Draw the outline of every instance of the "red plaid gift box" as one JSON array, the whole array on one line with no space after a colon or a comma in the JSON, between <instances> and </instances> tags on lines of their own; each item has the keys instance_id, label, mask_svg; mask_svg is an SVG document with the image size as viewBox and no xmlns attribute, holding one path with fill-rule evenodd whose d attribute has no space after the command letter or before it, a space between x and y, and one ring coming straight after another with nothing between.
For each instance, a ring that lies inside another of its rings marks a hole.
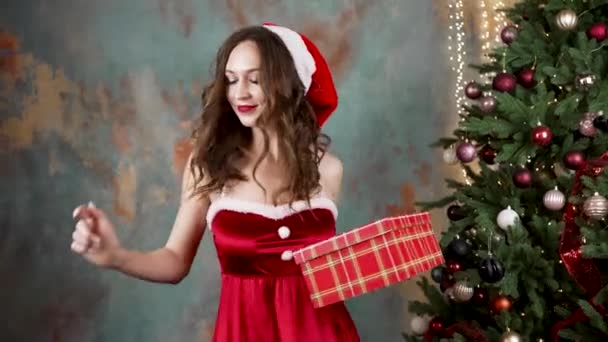
<instances>
[{"instance_id":1,"label":"red plaid gift box","mask_svg":"<svg viewBox=\"0 0 608 342\"><path fill-rule=\"evenodd\" d=\"M321 307L382 288L410 278L443 263L444 259L440 247L432 229L429 212L385 218L334 237L306 247L294 253L294 260L301 267L314 307Z\"/></svg>"}]
</instances>

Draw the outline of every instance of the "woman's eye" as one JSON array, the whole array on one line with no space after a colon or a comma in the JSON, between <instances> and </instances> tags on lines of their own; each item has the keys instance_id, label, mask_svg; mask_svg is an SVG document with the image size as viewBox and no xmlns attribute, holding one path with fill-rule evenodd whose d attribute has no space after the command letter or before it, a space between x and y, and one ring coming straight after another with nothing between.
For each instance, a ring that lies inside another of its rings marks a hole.
<instances>
[{"instance_id":1,"label":"woman's eye","mask_svg":"<svg viewBox=\"0 0 608 342\"><path fill-rule=\"evenodd\" d=\"M254 84L258 84L258 80L256 79L251 79L250 82Z\"/></svg>"}]
</instances>

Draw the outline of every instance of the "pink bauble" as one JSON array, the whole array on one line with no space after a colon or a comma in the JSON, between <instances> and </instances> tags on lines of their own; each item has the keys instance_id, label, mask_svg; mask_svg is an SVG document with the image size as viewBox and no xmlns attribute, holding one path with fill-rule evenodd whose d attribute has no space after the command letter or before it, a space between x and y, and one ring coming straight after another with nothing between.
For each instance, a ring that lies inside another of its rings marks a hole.
<instances>
[{"instance_id":1,"label":"pink bauble","mask_svg":"<svg viewBox=\"0 0 608 342\"><path fill-rule=\"evenodd\" d=\"M604 40L608 37L608 26L606 23L600 22L601 23L596 23L591 26L590 26L586 32L589 39L595 39L599 42L603 41Z\"/></svg>"},{"instance_id":2,"label":"pink bauble","mask_svg":"<svg viewBox=\"0 0 608 342\"><path fill-rule=\"evenodd\" d=\"M476 150L473 144L472 144L468 142L464 142L460 144L459 144L457 148L456 153L457 157L461 162L466 163L470 162L474 160L476 156Z\"/></svg>"}]
</instances>

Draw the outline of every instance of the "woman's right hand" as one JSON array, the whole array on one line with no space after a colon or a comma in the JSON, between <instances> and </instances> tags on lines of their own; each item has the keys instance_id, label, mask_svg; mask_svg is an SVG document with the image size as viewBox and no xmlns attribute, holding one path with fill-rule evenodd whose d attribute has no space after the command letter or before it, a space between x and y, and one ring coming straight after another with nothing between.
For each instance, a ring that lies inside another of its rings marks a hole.
<instances>
[{"instance_id":1,"label":"woman's right hand","mask_svg":"<svg viewBox=\"0 0 608 342\"><path fill-rule=\"evenodd\" d=\"M121 247L113 225L107 217L105 213L91 203L88 205L82 205L76 208L73 213L73 217L77 222L72 236L73 240L70 248L76 253L81 255L88 261L98 266L105 267L117 267L117 256Z\"/></svg>"}]
</instances>

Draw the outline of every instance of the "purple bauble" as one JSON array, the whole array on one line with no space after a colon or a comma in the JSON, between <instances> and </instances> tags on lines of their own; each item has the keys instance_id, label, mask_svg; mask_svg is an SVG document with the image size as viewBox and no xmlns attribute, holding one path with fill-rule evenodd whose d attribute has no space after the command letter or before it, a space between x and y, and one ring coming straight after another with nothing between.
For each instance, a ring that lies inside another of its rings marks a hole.
<instances>
[{"instance_id":1,"label":"purple bauble","mask_svg":"<svg viewBox=\"0 0 608 342\"><path fill-rule=\"evenodd\" d=\"M491 96L483 96L479 101L479 107L481 111L487 114L492 113L495 111L497 105L497 101L495 97Z\"/></svg>"},{"instance_id":2,"label":"purple bauble","mask_svg":"<svg viewBox=\"0 0 608 342\"><path fill-rule=\"evenodd\" d=\"M482 96L482 92L480 87L476 82L472 81L474 82L469 82L465 87L465 94L468 98L472 99L476 99Z\"/></svg>"},{"instance_id":3,"label":"purple bauble","mask_svg":"<svg viewBox=\"0 0 608 342\"><path fill-rule=\"evenodd\" d=\"M518 34L518 30L515 26L511 25L507 25L509 26L504 27L502 31L501 32L501 40L506 44L510 44L516 39Z\"/></svg>"},{"instance_id":4,"label":"purple bauble","mask_svg":"<svg viewBox=\"0 0 608 342\"><path fill-rule=\"evenodd\" d=\"M476 150L473 144L472 144L468 142L462 142L462 143L458 145L456 152L457 157L461 162L466 163L470 162L474 160L476 156Z\"/></svg>"}]
</instances>

